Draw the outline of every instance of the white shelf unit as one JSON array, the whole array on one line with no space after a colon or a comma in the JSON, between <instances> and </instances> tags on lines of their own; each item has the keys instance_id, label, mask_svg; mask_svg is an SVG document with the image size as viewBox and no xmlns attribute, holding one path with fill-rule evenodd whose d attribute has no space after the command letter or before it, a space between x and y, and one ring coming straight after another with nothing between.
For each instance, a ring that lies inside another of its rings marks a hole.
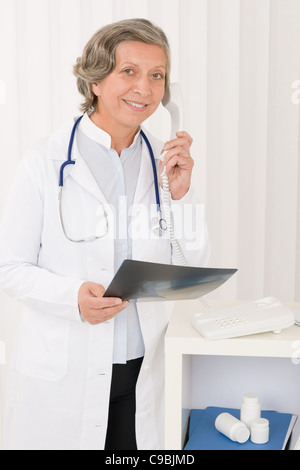
<instances>
[{"instance_id":1,"label":"white shelf unit","mask_svg":"<svg viewBox=\"0 0 300 470\"><path fill-rule=\"evenodd\" d=\"M165 450L182 450L187 429L189 413L189 389L191 382L190 371L191 373L190 363L191 357L195 355L218 356L257 357L282 358L292 358L295 353L295 344L300 350L300 327L295 325L283 331L279 334L265 333L224 340L212 341L204 339L191 325L191 318L193 314L202 311L206 311L198 301L177 302L168 328L165 339L165 443ZM213 306L215 310L219 308L226 308L232 305L243 304L243 302L231 301L215 301ZM286 303L285 305L293 310L300 309L300 303Z\"/></svg>"}]
</instances>

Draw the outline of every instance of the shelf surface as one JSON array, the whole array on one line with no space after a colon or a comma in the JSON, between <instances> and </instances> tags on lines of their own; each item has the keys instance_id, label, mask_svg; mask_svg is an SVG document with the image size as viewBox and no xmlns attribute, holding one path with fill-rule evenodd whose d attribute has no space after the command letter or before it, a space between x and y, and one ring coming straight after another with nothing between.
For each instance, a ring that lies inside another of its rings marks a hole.
<instances>
[{"instance_id":1,"label":"shelf surface","mask_svg":"<svg viewBox=\"0 0 300 470\"><path fill-rule=\"evenodd\" d=\"M284 357L293 357L298 351L298 358L300 355L300 327L296 325L283 330L279 335L272 332L245 336L230 339L220 340L208 340L201 336L191 325L191 319L194 314L198 312L209 311L198 301L186 301L176 303L165 338L166 351L175 351L180 354L190 354L243 356ZM213 305L214 311L232 306L241 305L249 302L225 301L213 301ZM300 308L300 303L285 303L286 306L292 310L296 310Z\"/></svg>"}]
</instances>

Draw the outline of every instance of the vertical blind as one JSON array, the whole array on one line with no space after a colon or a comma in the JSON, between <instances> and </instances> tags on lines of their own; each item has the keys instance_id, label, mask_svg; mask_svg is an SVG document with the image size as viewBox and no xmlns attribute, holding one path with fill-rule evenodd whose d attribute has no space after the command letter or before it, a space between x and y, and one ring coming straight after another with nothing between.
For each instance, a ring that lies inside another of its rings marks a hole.
<instances>
[{"instance_id":1,"label":"vertical blind","mask_svg":"<svg viewBox=\"0 0 300 470\"><path fill-rule=\"evenodd\" d=\"M300 0L0 0L0 214L3 208L7 191L22 153L38 140L49 134L79 112L80 98L71 69L91 35L103 25L125 18L138 17L148 18L164 29L170 40L172 51L172 81L180 82L184 99L184 114L185 128L194 138L192 153L195 160L193 183L205 207L212 247L211 267L238 267L238 274L213 296L251 300L272 294L284 301L300 300L300 224L299 103L292 97L296 90L292 87L300 77ZM17 307L1 293L0 298L0 340L8 342L14 330L13 314ZM147 124L163 141L168 139L169 125L167 112L162 109Z\"/></svg>"},{"instance_id":2,"label":"vertical blind","mask_svg":"<svg viewBox=\"0 0 300 470\"><path fill-rule=\"evenodd\" d=\"M0 0L0 108L1 130L0 152L1 176L1 210L15 168L25 149L51 132L78 113L80 99L71 68L90 36L104 24L130 17L149 18L164 29L170 40L172 51L172 80L180 82L184 99L185 128L194 137L193 152L195 167L193 182L206 209L212 245L210 265L235 267L239 269L238 275L218 294L250 300L265 295L275 295L285 300L300 300L299 129L299 104L292 102L292 84L300 78L300 4L297 0L30 0ZM146 124L163 140L168 139L169 117L163 109Z\"/></svg>"}]
</instances>

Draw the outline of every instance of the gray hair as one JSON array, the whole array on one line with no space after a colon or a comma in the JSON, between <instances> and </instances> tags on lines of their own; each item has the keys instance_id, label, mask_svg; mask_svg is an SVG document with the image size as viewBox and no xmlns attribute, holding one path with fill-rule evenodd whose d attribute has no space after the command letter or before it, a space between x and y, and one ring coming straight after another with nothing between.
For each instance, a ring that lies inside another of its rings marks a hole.
<instances>
[{"instance_id":1,"label":"gray hair","mask_svg":"<svg viewBox=\"0 0 300 470\"><path fill-rule=\"evenodd\" d=\"M166 68L166 82L165 87L168 92L170 81L170 49L168 39L163 31L148 20L147 19L132 19L124 20L105 26L94 34L85 47L82 56L77 59L77 62L73 69L74 74L77 79L77 85L79 92L84 96L84 101L80 107L83 112L87 112L97 104L97 98L92 90L92 84L99 82L108 76L115 69L115 62L116 50L120 43L127 41L133 41L160 46L165 52L167 61Z\"/></svg>"}]
</instances>

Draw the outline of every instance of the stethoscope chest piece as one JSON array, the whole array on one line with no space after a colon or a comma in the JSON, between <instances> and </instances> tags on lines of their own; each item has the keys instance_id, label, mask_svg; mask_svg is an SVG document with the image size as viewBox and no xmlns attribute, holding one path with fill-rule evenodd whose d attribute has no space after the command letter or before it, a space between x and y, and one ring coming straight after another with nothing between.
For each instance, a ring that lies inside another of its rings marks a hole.
<instances>
[{"instance_id":1,"label":"stethoscope chest piece","mask_svg":"<svg viewBox=\"0 0 300 470\"><path fill-rule=\"evenodd\" d=\"M167 224L165 218L164 220L161 216L159 217L153 217L151 222L151 226L153 233L157 236L162 237L164 233L167 229Z\"/></svg>"}]
</instances>

